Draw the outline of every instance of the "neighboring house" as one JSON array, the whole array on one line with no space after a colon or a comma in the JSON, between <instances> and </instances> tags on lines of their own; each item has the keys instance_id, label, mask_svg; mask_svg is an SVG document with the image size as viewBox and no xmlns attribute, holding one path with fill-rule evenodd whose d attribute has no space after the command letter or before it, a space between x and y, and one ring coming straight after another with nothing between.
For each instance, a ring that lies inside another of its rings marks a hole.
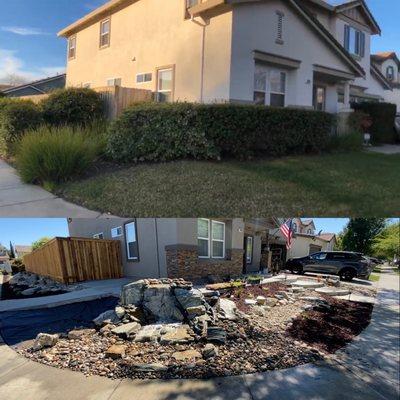
<instances>
[{"instance_id":1,"label":"neighboring house","mask_svg":"<svg viewBox=\"0 0 400 400\"><path fill-rule=\"evenodd\" d=\"M8 97L14 97L31 96L42 95L50 92L53 90L65 87L66 78L65 74L55 76L39 80L29 83L11 87L2 91Z\"/></svg>"},{"instance_id":2,"label":"neighboring house","mask_svg":"<svg viewBox=\"0 0 400 400\"><path fill-rule=\"evenodd\" d=\"M4 271L10 272L11 270L10 260L8 252L6 248L0 244L0 271L6 270Z\"/></svg>"},{"instance_id":3,"label":"neighboring house","mask_svg":"<svg viewBox=\"0 0 400 400\"><path fill-rule=\"evenodd\" d=\"M372 62L374 65L386 79L390 84L392 90L386 90L384 94L385 101L390 102L396 104L398 110L400 113L400 61L398 57L395 52L391 51L389 52L385 52L379 53L372 55Z\"/></svg>"},{"instance_id":4,"label":"neighboring house","mask_svg":"<svg viewBox=\"0 0 400 400\"><path fill-rule=\"evenodd\" d=\"M336 7L323 0L112 0L61 31L59 35L68 39L67 86L88 87L115 85L153 90L158 101L233 102L297 107L346 113L351 112L350 101L363 99L380 101L387 86L386 79L371 73L370 54L371 36L382 33L364 0L346 1Z\"/></svg>"},{"instance_id":5,"label":"neighboring house","mask_svg":"<svg viewBox=\"0 0 400 400\"><path fill-rule=\"evenodd\" d=\"M14 248L15 258L21 259L27 254L31 253L32 251L32 246L24 245L15 245Z\"/></svg>"},{"instance_id":6,"label":"neighboring house","mask_svg":"<svg viewBox=\"0 0 400 400\"><path fill-rule=\"evenodd\" d=\"M313 219L303 220L299 218L294 218L292 227L293 231L293 236L292 245L290 250L286 250L286 240L279 229L270 230L269 244L272 255L272 262L277 261L283 263L288 259L294 257L301 257L320 251L333 251L336 243L336 235L332 233L316 233Z\"/></svg>"},{"instance_id":7,"label":"neighboring house","mask_svg":"<svg viewBox=\"0 0 400 400\"><path fill-rule=\"evenodd\" d=\"M207 276L225 277L241 275L242 273L257 272L264 268L263 261L269 229L277 227L272 219L254 219L250 220L236 219L171 219L161 218L117 219L112 218L100 220L74 219L69 220L69 233L71 237L88 237L120 240L122 244L124 275L132 278L169 277L180 277L193 280L209 277Z\"/></svg>"}]
</instances>

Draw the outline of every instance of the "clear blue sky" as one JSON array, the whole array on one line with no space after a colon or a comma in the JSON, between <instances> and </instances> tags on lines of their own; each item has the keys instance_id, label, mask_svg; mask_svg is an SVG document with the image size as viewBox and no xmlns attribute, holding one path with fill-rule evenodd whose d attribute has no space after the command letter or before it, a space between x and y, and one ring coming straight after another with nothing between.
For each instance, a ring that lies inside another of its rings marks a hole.
<instances>
[{"instance_id":1,"label":"clear blue sky","mask_svg":"<svg viewBox=\"0 0 400 400\"><path fill-rule=\"evenodd\" d=\"M8 249L10 241L14 244L25 245L29 245L41 237L53 237L58 236L65 237L69 236L68 231L67 219L45 218L39 218L35 219L25 218L0 218L0 243Z\"/></svg>"},{"instance_id":2,"label":"clear blue sky","mask_svg":"<svg viewBox=\"0 0 400 400\"><path fill-rule=\"evenodd\" d=\"M0 81L8 72L31 79L52 75L58 72L63 72L65 67L66 51L66 43L64 39L56 37L56 33L64 27L106 2L106 0L0 0ZM400 54L400 0L366 0L383 31L382 37L373 36L372 52L394 50Z\"/></svg>"},{"instance_id":3,"label":"clear blue sky","mask_svg":"<svg viewBox=\"0 0 400 400\"><path fill-rule=\"evenodd\" d=\"M348 222L350 220L347 218L304 218L307 219L313 219L316 227L316 231L317 233L321 230L326 233L333 233L337 234L341 232Z\"/></svg>"}]
</instances>

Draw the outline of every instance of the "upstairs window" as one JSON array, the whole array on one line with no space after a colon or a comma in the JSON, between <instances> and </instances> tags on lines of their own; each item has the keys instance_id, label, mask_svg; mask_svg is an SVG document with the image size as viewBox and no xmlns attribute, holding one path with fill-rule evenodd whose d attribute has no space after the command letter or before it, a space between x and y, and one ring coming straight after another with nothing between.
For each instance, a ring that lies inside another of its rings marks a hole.
<instances>
[{"instance_id":1,"label":"upstairs window","mask_svg":"<svg viewBox=\"0 0 400 400\"><path fill-rule=\"evenodd\" d=\"M284 43L283 38L283 27L284 15L282 12L278 11L276 12L277 18L277 30L276 43L278 44L282 44Z\"/></svg>"},{"instance_id":2,"label":"upstairs window","mask_svg":"<svg viewBox=\"0 0 400 400\"><path fill-rule=\"evenodd\" d=\"M393 81L394 80L395 70L394 72L394 67L392 66L388 66L386 72L386 76L389 81Z\"/></svg>"},{"instance_id":3,"label":"upstairs window","mask_svg":"<svg viewBox=\"0 0 400 400\"><path fill-rule=\"evenodd\" d=\"M365 33L352 27L348 25L345 25L344 42L344 46L347 51L354 55L361 57L365 57L365 44L366 40Z\"/></svg>"},{"instance_id":4,"label":"upstairs window","mask_svg":"<svg viewBox=\"0 0 400 400\"><path fill-rule=\"evenodd\" d=\"M76 34L68 39L68 59L75 59L76 55Z\"/></svg>"},{"instance_id":5,"label":"upstairs window","mask_svg":"<svg viewBox=\"0 0 400 400\"><path fill-rule=\"evenodd\" d=\"M104 48L109 46L110 44L110 18L103 20L100 24L100 48Z\"/></svg>"},{"instance_id":6,"label":"upstairs window","mask_svg":"<svg viewBox=\"0 0 400 400\"><path fill-rule=\"evenodd\" d=\"M94 235L93 234L93 238L96 239L104 239L104 235L102 232Z\"/></svg>"},{"instance_id":7,"label":"upstairs window","mask_svg":"<svg viewBox=\"0 0 400 400\"><path fill-rule=\"evenodd\" d=\"M294 223L292 225L292 231L295 233L297 233L297 225L298 224Z\"/></svg>"}]
</instances>

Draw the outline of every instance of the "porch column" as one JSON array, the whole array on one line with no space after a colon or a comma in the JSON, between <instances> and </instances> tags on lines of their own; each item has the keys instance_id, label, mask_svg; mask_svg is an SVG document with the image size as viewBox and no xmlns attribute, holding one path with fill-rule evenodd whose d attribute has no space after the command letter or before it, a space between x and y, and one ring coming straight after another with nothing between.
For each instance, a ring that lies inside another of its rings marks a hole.
<instances>
[{"instance_id":1,"label":"porch column","mask_svg":"<svg viewBox=\"0 0 400 400\"><path fill-rule=\"evenodd\" d=\"M350 84L347 80L344 84L344 108L346 109L350 109Z\"/></svg>"}]
</instances>

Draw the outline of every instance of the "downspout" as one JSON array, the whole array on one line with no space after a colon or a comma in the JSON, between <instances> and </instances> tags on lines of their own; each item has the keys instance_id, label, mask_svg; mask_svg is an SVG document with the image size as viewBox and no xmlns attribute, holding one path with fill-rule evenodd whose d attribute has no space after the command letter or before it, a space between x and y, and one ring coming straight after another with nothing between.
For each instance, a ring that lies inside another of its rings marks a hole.
<instances>
[{"instance_id":1,"label":"downspout","mask_svg":"<svg viewBox=\"0 0 400 400\"><path fill-rule=\"evenodd\" d=\"M159 255L159 244L158 233L158 229L157 218L155 218L154 221L155 230L156 242L156 247L157 261L158 273L158 277L161 278L160 260Z\"/></svg>"},{"instance_id":2,"label":"downspout","mask_svg":"<svg viewBox=\"0 0 400 400\"><path fill-rule=\"evenodd\" d=\"M202 18L200 18L200 21L196 20L194 16L192 14L190 20L194 23L198 25L202 28L201 41L201 59L200 80L200 102L203 103L204 99L204 78L205 56L205 46L206 28L210 23Z\"/></svg>"}]
</instances>

